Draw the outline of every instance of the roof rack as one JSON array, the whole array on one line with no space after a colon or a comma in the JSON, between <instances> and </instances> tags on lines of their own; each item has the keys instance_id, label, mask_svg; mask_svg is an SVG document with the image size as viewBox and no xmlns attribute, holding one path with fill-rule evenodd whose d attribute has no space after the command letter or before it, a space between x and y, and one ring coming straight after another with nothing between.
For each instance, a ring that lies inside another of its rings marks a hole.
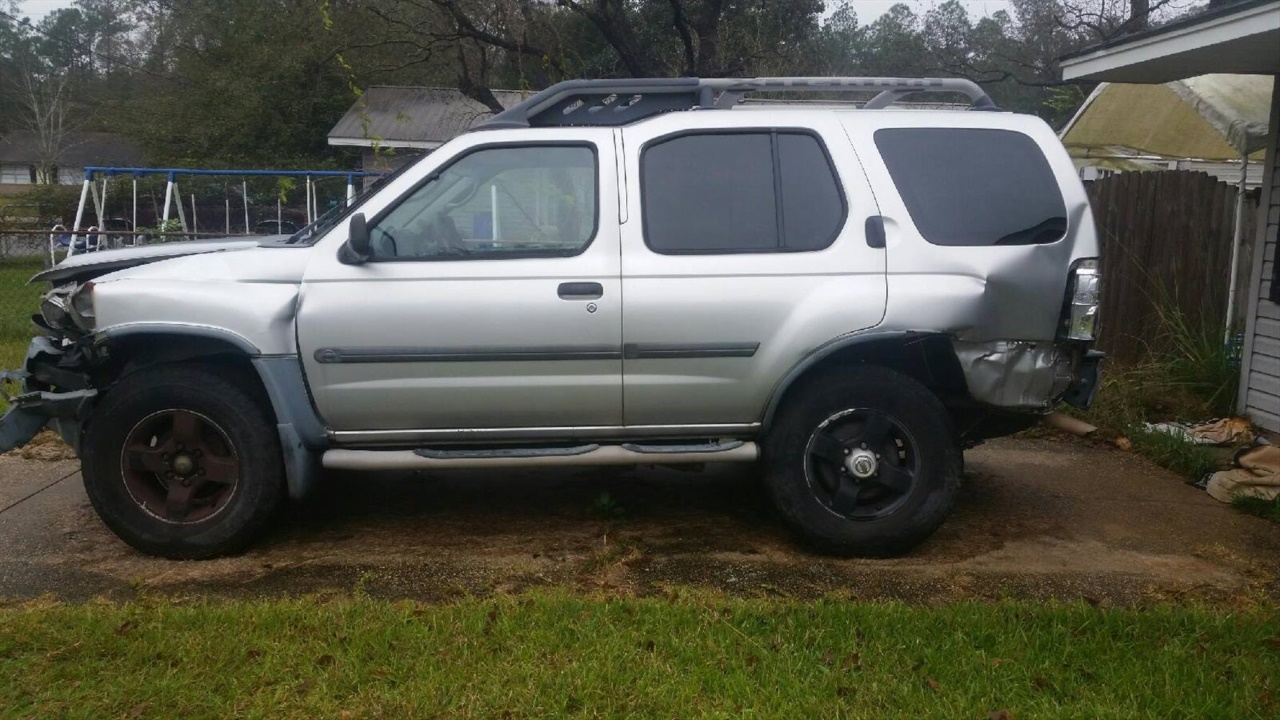
<instances>
[{"instance_id":1,"label":"roof rack","mask_svg":"<svg viewBox=\"0 0 1280 720\"><path fill-rule=\"evenodd\" d=\"M677 110L734 107L747 93L842 92L879 92L862 109L882 109L912 94L924 92L948 92L964 94L971 99L971 110L999 111L990 98L974 81L958 78L811 77L727 78L688 78L592 80L572 80L559 83L530 97L514 106L477 125L475 129L571 126L620 126L662 113Z\"/></svg>"}]
</instances>

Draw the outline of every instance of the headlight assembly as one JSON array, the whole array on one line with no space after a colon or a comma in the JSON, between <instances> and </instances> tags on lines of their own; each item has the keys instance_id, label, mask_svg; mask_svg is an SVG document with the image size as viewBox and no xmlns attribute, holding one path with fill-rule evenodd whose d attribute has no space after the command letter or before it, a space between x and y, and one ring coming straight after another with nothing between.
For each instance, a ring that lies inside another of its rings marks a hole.
<instances>
[{"instance_id":1,"label":"headlight assembly","mask_svg":"<svg viewBox=\"0 0 1280 720\"><path fill-rule=\"evenodd\" d=\"M51 328L66 330L77 329L87 331L93 330L95 325L95 316L93 292L93 282L78 285L69 285L56 288L45 295L41 304L41 315L47 325Z\"/></svg>"},{"instance_id":2,"label":"headlight assembly","mask_svg":"<svg viewBox=\"0 0 1280 720\"><path fill-rule=\"evenodd\" d=\"M73 320L76 325L85 330L93 330L96 319L94 309L94 282L87 282L77 290L70 297Z\"/></svg>"}]
</instances>

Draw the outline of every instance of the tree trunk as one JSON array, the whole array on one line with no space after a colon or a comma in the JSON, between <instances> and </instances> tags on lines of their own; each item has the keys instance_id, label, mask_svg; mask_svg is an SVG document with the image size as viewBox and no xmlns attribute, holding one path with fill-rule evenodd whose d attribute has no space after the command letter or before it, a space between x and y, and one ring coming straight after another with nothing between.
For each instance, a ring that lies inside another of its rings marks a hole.
<instances>
[{"instance_id":1,"label":"tree trunk","mask_svg":"<svg viewBox=\"0 0 1280 720\"><path fill-rule=\"evenodd\" d=\"M1128 32L1134 32L1145 29L1149 26L1150 0L1129 0L1130 8L1130 20L1126 23Z\"/></svg>"}]
</instances>

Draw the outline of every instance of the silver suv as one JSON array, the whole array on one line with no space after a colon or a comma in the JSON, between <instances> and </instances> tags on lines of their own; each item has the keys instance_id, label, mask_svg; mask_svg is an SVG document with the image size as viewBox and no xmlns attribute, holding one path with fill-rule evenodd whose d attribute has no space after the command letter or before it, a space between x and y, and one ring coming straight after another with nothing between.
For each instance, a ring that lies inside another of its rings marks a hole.
<instances>
[{"instance_id":1,"label":"silver suv","mask_svg":"<svg viewBox=\"0 0 1280 720\"><path fill-rule=\"evenodd\" d=\"M356 201L287 238L178 243L74 256L34 278L50 282L24 369L8 374L25 385L0 425L0 450L20 445L49 423L79 452L87 495L106 524L136 549L173 558L206 558L245 548L285 499L306 497L322 468L368 470L760 462L780 512L799 534L823 552L868 555L900 554L940 525L956 500L964 447L1029 426L1063 400L1087 406L1097 384L1101 355L1091 350L1098 297L1098 245L1084 189L1055 133L1037 118L1000 112L977 86L966 81L849 78L685 79L565 82L533 96L420 159ZM746 102L744 94L792 91L878 92L864 107ZM969 111L896 109L895 101L917 92L963 92L973 103Z\"/></svg>"}]
</instances>

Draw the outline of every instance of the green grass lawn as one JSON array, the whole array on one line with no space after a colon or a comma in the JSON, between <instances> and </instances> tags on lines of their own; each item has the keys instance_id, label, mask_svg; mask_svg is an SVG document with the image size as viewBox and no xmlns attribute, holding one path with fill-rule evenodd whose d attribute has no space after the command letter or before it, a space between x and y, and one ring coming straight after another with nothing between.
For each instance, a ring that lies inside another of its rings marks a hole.
<instances>
[{"instance_id":1,"label":"green grass lawn","mask_svg":"<svg viewBox=\"0 0 1280 720\"><path fill-rule=\"evenodd\" d=\"M0 610L0 717L525 718L539 717L982 718L1006 709L1012 718L1260 718L1280 715L1280 623L1274 613L1166 606L1132 610L1016 602L929 607L840 601L742 600L684 594L652 599L606 599L541 593L436 606L358 598L66 605L38 604Z\"/></svg>"},{"instance_id":2,"label":"green grass lawn","mask_svg":"<svg viewBox=\"0 0 1280 720\"><path fill-rule=\"evenodd\" d=\"M27 284L30 278L42 269L40 258L28 260L12 260L0 262L0 370L21 367L30 340L34 333L29 317L39 310L39 299L47 288L47 283Z\"/></svg>"}]
</instances>

